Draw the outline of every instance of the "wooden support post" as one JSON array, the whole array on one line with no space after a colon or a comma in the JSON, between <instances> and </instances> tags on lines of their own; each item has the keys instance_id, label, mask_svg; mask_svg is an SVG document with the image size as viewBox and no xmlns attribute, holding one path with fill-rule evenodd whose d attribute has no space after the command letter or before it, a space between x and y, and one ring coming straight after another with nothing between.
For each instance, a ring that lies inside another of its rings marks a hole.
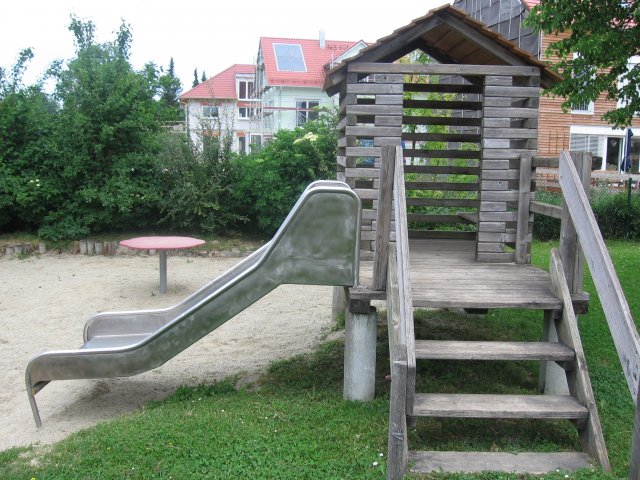
<instances>
[{"instance_id":1,"label":"wooden support post","mask_svg":"<svg viewBox=\"0 0 640 480\"><path fill-rule=\"evenodd\" d=\"M569 213L568 207L564 205L562 211L560 239L560 248L559 246L560 257L565 271L565 275L571 293L581 293L583 289L584 263L584 258L579 245L577 233ZM570 152L571 159L576 167L581 183L587 194L589 189L591 169L591 153L587 152ZM566 152L562 152L561 155L566 154Z\"/></svg>"},{"instance_id":2,"label":"wooden support post","mask_svg":"<svg viewBox=\"0 0 640 480\"><path fill-rule=\"evenodd\" d=\"M333 288L332 307L332 321L336 326L340 322L344 321L344 316L346 315L347 303L347 295L346 288L341 286L336 286ZM340 320L341 315L342 319Z\"/></svg>"},{"instance_id":3,"label":"wooden support post","mask_svg":"<svg viewBox=\"0 0 640 480\"><path fill-rule=\"evenodd\" d=\"M387 272L389 252L389 244L391 232L391 220L394 176L396 151L395 146L382 146L381 166L379 176L380 183L379 188L375 247L373 273L373 290L385 290L387 281Z\"/></svg>"},{"instance_id":4,"label":"wooden support post","mask_svg":"<svg viewBox=\"0 0 640 480\"><path fill-rule=\"evenodd\" d=\"M539 385L543 393L549 395L569 395L569 388L565 370L556 363L549 361L544 361L540 363L540 374ZM544 312L544 323L543 342L558 342L558 336L556 328L555 317L560 313L548 310Z\"/></svg>"},{"instance_id":5,"label":"wooden support post","mask_svg":"<svg viewBox=\"0 0 640 480\"><path fill-rule=\"evenodd\" d=\"M392 355L392 379L390 403L388 442L387 477L388 480L400 480L403 478L407 468L408 454L407 421L405 408L406 396L407 356L406 350L406 346L402 344L398 344Z\"/></svg>"},{"instance_id":6,"label":"wooden support post","mask_svg":"<svg viewBox=\"0 0 640 480\"><path fill-rule=\"evenodd\" d=\"M640 388L639 393L636 399L635 406L636 404L632 440L629 467L629 474L628 478L631 480L640 480Z\"/></svg>"},{"instance_id":7,"label":"wooden support post","mask_svg":"<svg viewBox=\"0 0 640 480\"><path fill-rule=\"evenodd\" d=\"M530 212L532 160L532 156L527 154L521 157L520 168L519 194L516 239L516 250L515 259L516 263L521 264L530 263L529 255L531 240L529 233L529 222Z\"/></svg>"},{"instance_id":8,"label":"wooden support post","mask_svg":"<svg viewBox=\"0 0 640 480\"><path fill-rule=\"evenodd\" d=\"M377 334L377 313L374 307L370 307L368 313L355 313L349 310L346 315L345 336L344 367L344 377L343 398L347 400L370 401L374 399L375 389L376 346Z\"/></svg>"}]
</instances>

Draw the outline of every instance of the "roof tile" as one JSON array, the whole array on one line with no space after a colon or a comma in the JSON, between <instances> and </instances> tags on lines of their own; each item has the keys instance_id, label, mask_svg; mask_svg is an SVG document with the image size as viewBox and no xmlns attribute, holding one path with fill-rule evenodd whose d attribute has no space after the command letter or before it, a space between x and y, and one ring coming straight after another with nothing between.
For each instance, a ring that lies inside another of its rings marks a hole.
<instances>
[{"instance_id":1,"label":"roof tile","mask_svg":"<svg viewBox=\"0 0 640 480\"><path fill-rule=\"evenodd\" d=\"M236 74L255 74L255 66L247 64L235 64L179 96L181 101L192 99L209 99L213 98L220 99L237 99L236 84Z\"/></svg>"}]
</instances>

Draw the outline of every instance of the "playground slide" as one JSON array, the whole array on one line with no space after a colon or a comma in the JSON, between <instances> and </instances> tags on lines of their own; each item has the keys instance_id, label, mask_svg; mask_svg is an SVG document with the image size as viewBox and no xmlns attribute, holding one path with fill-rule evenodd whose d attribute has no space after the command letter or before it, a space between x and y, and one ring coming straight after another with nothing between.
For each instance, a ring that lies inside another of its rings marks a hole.
<instances>
[{"instance_id":1,"label":"playground slide","mask_svg":"<svg viewBox=\"0 0 640 480\"><path fill-rule=\"evenodd\" d=\"M354 286L358 273L359 243L361 204L356 194L343 182L319 181L311 184L303 193L272 240L234 267L172 308L144 311L99 313L86 322L83 335L84 343L79 349L43 352L31 359L26 370L26 387L36 426L42 425L34 395L53 380L100 378L131 376L158 367L224 323L281 284L339 285Z\"/></svg>"}]
</instances>

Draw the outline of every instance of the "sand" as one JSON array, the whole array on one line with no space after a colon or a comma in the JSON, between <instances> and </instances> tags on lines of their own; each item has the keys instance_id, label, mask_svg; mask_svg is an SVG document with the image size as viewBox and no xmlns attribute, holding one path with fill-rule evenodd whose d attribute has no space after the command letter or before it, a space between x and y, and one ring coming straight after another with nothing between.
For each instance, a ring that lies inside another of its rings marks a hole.
<instances>
[{"instance_id":1,"label":"sand","mask_svg":"<svg viewBox=\"0 0 640 480\"><path fill-rule=\"evenodd\" d=\"M254 378L272 361L310 350L326 336L330 329L331 287L282 286L159 368L133 377L111 379L55 381L46 386L36 397L43 423L41 429L35 427L25 389L24 374L29 359L41 351L78 348L82 343L82 330L86 320L96 312L167 307L173 305L238 262L239 258L168 257L168 293L158 294L158 257L145 255L87 256L63 254L45 254L24 259L0 257L0 371L5 379L0 390L0 450L30 444L50 444L84 428L140 408L147 402L164 398L180 386L213 382L226 376L239 374L246 378Z\"/></svg>"}]
</instances>

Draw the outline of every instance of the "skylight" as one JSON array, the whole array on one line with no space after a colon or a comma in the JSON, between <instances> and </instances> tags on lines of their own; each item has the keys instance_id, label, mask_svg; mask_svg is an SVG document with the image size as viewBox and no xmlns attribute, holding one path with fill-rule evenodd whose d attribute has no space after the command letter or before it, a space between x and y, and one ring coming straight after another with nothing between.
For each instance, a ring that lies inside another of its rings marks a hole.
<instances>
[{"instance_id":1,"label":"skylight","mask_svg":"<svg viewBox=\"0 0 640 480\"><path fill-rule=\"evenodd\" d=\"M277 67L279 71L300 72L305 72L306 70L302 49L300 44L288 44L274 43L274 47L277 63Z\"/></svg>"}]
</instances>

